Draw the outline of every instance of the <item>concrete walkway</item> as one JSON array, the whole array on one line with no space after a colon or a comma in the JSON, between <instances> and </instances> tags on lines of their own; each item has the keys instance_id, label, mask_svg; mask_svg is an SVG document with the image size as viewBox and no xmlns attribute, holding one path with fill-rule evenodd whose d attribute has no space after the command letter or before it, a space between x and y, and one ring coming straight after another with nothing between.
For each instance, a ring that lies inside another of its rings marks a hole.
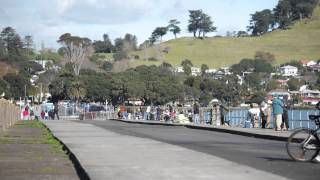
<instances>
[{"instance_id":1,"label":"concrete walkway","mask_svg":"<svg viewBox=\"0 0 320 180\"><path fill-rule=\"evenodd\" d=\"M92 180L98 180L113 179L128 180L126 179L135 180L148 179L161 180L165 179L174 180L192 180L196 179L225 180L235 179L240 180L253 180L257 179L262 180L278 180L286 178L272 174L210 155L177 146L164 143L153 140L117 134L95 126L94 125L82 123L74 121L46 121L44 122L56 137L64 143L77 158L84 169Z\"/></svg>"}]
</instances>

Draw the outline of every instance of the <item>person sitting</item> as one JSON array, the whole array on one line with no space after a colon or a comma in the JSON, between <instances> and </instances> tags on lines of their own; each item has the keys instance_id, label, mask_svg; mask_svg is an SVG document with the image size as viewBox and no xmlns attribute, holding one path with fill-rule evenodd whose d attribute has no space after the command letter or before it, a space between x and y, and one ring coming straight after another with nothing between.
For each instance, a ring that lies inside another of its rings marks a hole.
<instances>
[{"instance_id":1,"label":"person sitting","mask_svg":"<svg viewBox=\"0 0 320 180\"><path fill-rule=\"evenodd\" d=\"M176 120L177 120L178 123L181 123L186 124L190 122L188 118L186 117L182 111L180 111L178 115Z\"/></svg>"},{"instance_id":2,"label":"person sitting","mask_svg":"<svg viewBox=\"0 0 320 180\"><path fill-rule=\"evenodd\" d=\"M169 121L170 119L170 113L168 109L167 108L164 112L164 118L165 122Z\"/></svg>"}]
</instances>

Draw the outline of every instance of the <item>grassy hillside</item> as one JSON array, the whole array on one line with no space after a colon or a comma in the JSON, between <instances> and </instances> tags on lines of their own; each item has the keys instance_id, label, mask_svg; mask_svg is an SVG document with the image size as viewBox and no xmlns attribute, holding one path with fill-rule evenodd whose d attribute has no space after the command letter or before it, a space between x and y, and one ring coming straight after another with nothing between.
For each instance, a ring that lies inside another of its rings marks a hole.
<instances>
[{"instance_id":1,"label":"grassy hillside","mask_svg":"<svg viewBox=\"0 0 320 180\"><path fill-rule=\"evenodd\" d=\"M255 52L260 51L270 52L275 55L277 64L278 64L292 60L299 60L303 59L316 60L320 59L320 8L317 8L312 19L297 22L287 30L277 30L264 35L261 37L243 37L239 38L235 37L214 37L203 40L196 39L189 37L180 38L175 40L171 40L161 44L161 49L169 49L168 54L164 53L164 60L174 65L180 64L186 58L191 60L195 66L199 66L202 64L206 64L213 68L216 67L226 66L237 63L243 58L253 58ZM139 55L140 59L144 59L146 57L155 57L159 60L159 47L148 48L148 51L141 51L133 53ZM132 62L133 66L144 64L160 64L160 62L149 62L142 60Z\"/></svg>"}]
</instances>

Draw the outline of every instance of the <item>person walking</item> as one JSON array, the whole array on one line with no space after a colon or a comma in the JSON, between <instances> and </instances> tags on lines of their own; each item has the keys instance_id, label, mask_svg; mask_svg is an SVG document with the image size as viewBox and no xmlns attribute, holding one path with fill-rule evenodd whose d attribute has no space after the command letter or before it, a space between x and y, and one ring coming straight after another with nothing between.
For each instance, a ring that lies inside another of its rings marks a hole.
<instances>
[{"instance_id":1,"label":"person walking","mask_svg":"<svg viewBox=\"0 0 320 180\"><path fill-rule=\"evenodd\" d=\"M150 117L151 107L152 106L148 105L145 112L144 119L145 120L150 120Z\"/></svg>"},{"instance_id":2,"label":"person walking","mask_svg":"<svg viewBox=\"0 0 320 180\"><path fill-rule=\"evenodd\" d=\"M194 103L193 110L194 119L193 117L194 121L194 124L200 124L200 119L199 114L200 112L198 103Z\"/></svg>"},{"instance_id":3,"label":"person walking","mask_svg":"<svg viewBox=\"0 0 320 180\"><path fill-rule=\"evenodd\" d=\"M161 120L161 115L162 111L160 107L161 106L157 106L156 111L156 120L159 121Z\"/></svg>"},{"instance_id":4,"label":"person walking","mask_svg":"<svg viewBox=\"0 0 320 180\"><path fill-rule=\"evenodd\" d=\"M22 113L23 115L23 120L29 120L29 109L28 105L26 105Z\"/></svg>"},{"instance_id":5,"label":"person walking","mask_svg":"<svg viewBox=\"0 0 320 180\"><path fill-rule=\"evenodd\" d=\"M217 124L218 122L218 118L219 120L218 116L219 112L218 114L219 110L219 106L217 104L213 104L211 112L211 117L212 115L211 120L211 124L215 126L219 124Z\"/></svg>"},{"instance_id":6,"label":"person walking","mask_svg":"<svg viewBox=\"0 0 320 180\"><path fill-rule=\"evenodd\" d=\"M219 107L220 115L220 121L222 126L229 126L228 122L225 121L226 110L227 111L228 111L228 107L227 109L226 106L221 103L220 103Z\"/></svg>"},{"instance_id":7,"label":"person walking","mask_svg":"<svg viewBox=\"0 0 320 180\"><path fill-rule=\"evenodd\" d=\"M276 125L275 130L277 131L281 131L282 118L283 110L283 105L284 107L283 103L279 97L275 97L273 98L272 107L275 120L275 127Z\"/></svg>"},{"instance_id":8,"label":"person walking","mask_svg":"<svg viewBox=\"0 0 320 180\"><path fill-rule=\"evenodd\" d=\"M59 121L59 113L58 115L59 110L58 106L58 102L57 101L54 105L53 116L53 120L54 120L56 116Z\"/></svg>"}]
</instances>

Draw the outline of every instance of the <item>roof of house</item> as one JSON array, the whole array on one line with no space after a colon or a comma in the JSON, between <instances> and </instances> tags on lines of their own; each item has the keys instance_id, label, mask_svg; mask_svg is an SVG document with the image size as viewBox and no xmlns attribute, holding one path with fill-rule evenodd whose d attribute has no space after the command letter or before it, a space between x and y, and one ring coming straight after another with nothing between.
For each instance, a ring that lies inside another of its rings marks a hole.
<instances>
[{"instance_id":1,"label":"roof of house","mask_svg":"<svg viewBox=\"0 0 320 180\"><path fill-rule=\"evenodd\" d=\"M283 66L279 68L283 69L288 68L293 69L297 69L297 67L289 65L285 65L287 66Z\"/></svg>"}]
</instances>

